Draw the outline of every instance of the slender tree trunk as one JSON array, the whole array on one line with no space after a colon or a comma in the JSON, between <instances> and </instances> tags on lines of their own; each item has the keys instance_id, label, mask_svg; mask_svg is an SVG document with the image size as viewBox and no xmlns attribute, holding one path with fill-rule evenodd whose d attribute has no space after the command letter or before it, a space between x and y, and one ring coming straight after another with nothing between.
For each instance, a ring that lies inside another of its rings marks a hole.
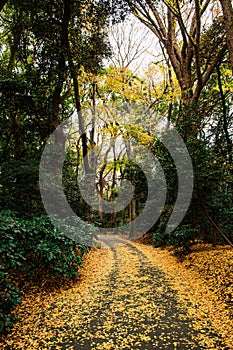
<instances>
[{"instance_id":1,"label":"slender tree trunk","mask_svg":"<svg viewBox=\"0 0 233 350\"><path fill-rule=\"evenodd\" d=\"M79 139L76 145L76 186L78 186L79 169L80 163L80 150Z\"/></svg>"},{"instance_id":2,"label":"slender tree trunk","mask_svg":"<svg viewBox=\"0 0 233 350\"><path fill-rule=\"evenodd\" d=\"M134 220L136 216L136 203L135 198L132 198L130 205L130 216L129 220L131 225L130 228L130 238L133 238L135 234L135 229Z\"/></svg>"},{"instance_id":3,"label":"slender tree trunk","mask_svg":"<svg viewBox=\"0 0 233 350\"><path fill-rule=\"evenodd\" d=\"M225 27L226 31L227 41L228 48L232 73L233 75L233 9L231 0L220 0L224 16Z\"/></svg>"},{"instance_id":4,"label":"slender tree trunk","mask_svg":"<svg viewBox=\"0 0 233 350\"><path fill-rule=\"evenodd\" d=\"M56 99L58 103L55 103L54 120L56 124L57 120L56 116L59 110L59 104L61 99L60 95L62 90L64 80L61 79L64 77L64 69L66 66L66 60L68 57L68 63L71 77L73 81L76 106L77 114L78 112L79 127L80 135L81 135L84 165L85 172L87 175L90 171L88 156L87 136L85 130L82 112L82 108L80 98L79 86L78 79L78 74L76 68L74 64L69 42L69 31L68 27L71 15L71 6L73 6L73 1L68 0L64 0L64 10L61 39L62 44L61 49L62 53L59 65L58 75L61 77L58 84L54 94L54 100Z\"/></svg>"},{"instance_id":5,"label":"slender tree trunk","mask_svg":"<svg viewBox=\"0 0 233 350\"><path fill-rule=\"evenodd\" d=\"M83 159L84 165L85 174L89 174L90 172L90 167L89 162L88 151L87 136L84 124L82 109L80 97L79 86L78 78L76 70L73 63L71 55L69 53L69 63L70 71L74 86L75 100L76 104L76 108L78 115L79 127L79 131L81 136L82 144Z\"/></svg>"},{"instance_id":6,"label":"slender tree trunk","mask_svg":"<svg viewBox=\"0 0 233 350\"><path fill-rule=\"evenodd\" d=\"M232 167L233 163L233 158L232 154L233 150L233 146L229 132L227 118L227 109L225 97L222 85L220 69L218 65L216 68L217 70L218 78L218 82L222 104L223 122L223 127L225 135L227 147L228 158L232 175L233 175L233 171Z\"/></svg>"},{"instance_id":7,"label":"slender tree trunk","mask_svg":"<svg viewBox=\"0 0 233 350\"><path fill-rule=\"evenodd\" d=\"M90 144L92 150L95 146L95 133L96 115L96 94L97 86L96 81L93 81L92 86L92 121L91 119L92 128L90 134ZM93 169L95 168L95 161L94 152L92 152L92 156L90 160L90 164L92 170Z\"/></svg>"},{"instance_id":8,"label":"slender tree trunk","mask_svg":"<svg viewBox=\"0 0 233 350\"><path fill-rule=\"evenodd\" d=\"M60 123L59 120L60 105L61 99L61 95L63 87L63 84L66 78L67 73L66 60L66 54L65 50L68 44L68 29L70 18L70 9L68 0L64 0L64 10L63 14L62 25L60 47L61 52L60 57L58 62L57 73L58 78L56 86L53 93L51 109L50 118L50 127L53 132L57 127L57 136L59 137L62 132L58 127Z\"/></svg>"},{"instance_id":9,"label":"slender tree trunk","mask_svg":"<svg viewBox=\"0 0 233 350\"><path fill-rule=\"evenodd\" d=\"M52 132L54 136L54 146L53 157L49 160L51 171L51 176L53 179L52 183L48 187L48 191L46 195L51 206L49 211L56 213L62 209L62 200L60 196L60 192L56 185L57 184L61 183L62 172L61 171L61 163L65 156L65 143L66 139L62 129L60 126L60 114L61 96L63 88L63 85L67 75L66 56L66 49L68 41L68 29L70 18L70 9L68 0L64 0L63 5L63 15L61 25L61 30L59 46L60 55L58 60L57 69L57 78L56 85L53 92L52 99L51 108L50 106L49 123L50 133Z\"/></svg>"},{"instance_id":10,"label":"slender tree trunk","mask_svg":"<svg viewBox=\"0 0 233 350\"><path fill-rule=\"evenodd\" d=\"M103 194L104 186L103 181L104 181L103 177L104 171L106 167L106 162L102 167L99 173L99 185L97 189L98 193L98 211L101 221L103 218L103 204L102 206L103 198Z\"/></svg>"}]
</instances>

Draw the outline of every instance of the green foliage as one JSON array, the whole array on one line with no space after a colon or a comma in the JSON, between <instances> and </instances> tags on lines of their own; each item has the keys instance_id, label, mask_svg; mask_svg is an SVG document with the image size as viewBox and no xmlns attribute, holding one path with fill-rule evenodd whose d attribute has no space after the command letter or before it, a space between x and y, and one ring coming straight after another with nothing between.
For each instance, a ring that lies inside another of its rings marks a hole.
<instances>
[{"instance_id":1,"label":"green foliage","mask_svg":"<svg viewBox=\"0 0 233 350\"><path fill-rule=\"evenodd\" d=\"M225 188L225 190L219 191L215 191L212 195L208 203L207 203L212 215L215 221L221 229L224 234L232 241L233 241L233 193L232 189L229 189ZM219 239L222 243L226 243L220 235Z\"/></svg>"},{"instance_id":2,"label":"green foliage","mask_svg":"<svg viewBox=\"0 0 233 350\"><path fill-rule=\"evenodd\" d=\"M74 112L73 85L71 66L73 66L77 77L82 66L88 71L96 74L102 66L102 58L111 55L106 33L104 29L106 21L110 14L115 11L104 1L80 1L74 0L65 2L60 0L49 3L40 0L36 2L26 1L11 1L6 4L1 12L0 65L0 129L1 133L0 148L1 181L0 188L0 209L9 208L24 215L42 213L42 207L38 192L38 164L48 135Z\"/></svg>"},{"instance_id":3,"label":"green foliage","mask_svg":"<svg viewBox=\"0 0 233 350\"><path fill-rule=\"evenodd\" d=\"M191 245L198 236L199 232L200 231L196 228L190 225L181 225L170 234L170 241L172 245L173 245L175 249L182 248L183 248L185 252L189 251Z\"/></svg>"},{"instance_id":4,"label":"green foliage","mask_svg":"<svg viewBox=\"0 0 233 350\"><path fill-rule=\"evenodd\" d=\"M77 255L75 249L82 246L78 245L53 226L48 216L44 215L38 217L34 217L30 220L18 217L10 211L2 211L0 214L1 229L0 227L0 252L2 259L2 263L9 269L16 269L20 267L24 271L29 275L40 272L42 269L46 269L51 273L61 275L64 277L74 277L77 273L77 267L82 261L81 256ZM75 229L70 226L70 230ZM85 248L83 248L83 253L85 252ZM76 232L79 229L75 228Z\"/></svg>"},{"instance_id":5,"label":"green foliage","mask_svg":"<svg viewBox=\"0 0 233 350\"><path fill-rule=\"evenodd\" d=\"M7 274L12 270L21 272L29 278L35 276L39 278L43 271L60 276L72 278L77 275L77 268L88 249L85 245L75 244L84 236L91 240L94 232L87 235L86 227L80 223L71 225L68 219L62 221L62 226L74 241L70 239L53 226L48 216L44 215L38 187L38 171L41 154L51 131L74 113L77 98L83 107L99 104L103 107L103 127L96 114L93 127L93 141L88 134L87 149L91 148L95 140L119 136L129 139L130 146L137 142L146 146L154 153L163 169L167 184L167 195L166 206L158 224L154 228L154 246L173 245L176 250L188 250L200 231L204 240L210 240L212 226L207 223L204 206L225 234L230 237L233 231L232 167L232 133L233 117L231 111L232 81L227 62L220 63L219 73L213 72L198 101L186 105L182 103L179 89L170 66L148 70L148 80L143 80L128 70L110 67L100 74L104 58L108 58L110 54L106 25L123 19L129 9L126 1L93 1L79 0L50 2L42 1L21 1L13 0L7 2L1 13L0 64L0 129L1 133L0 148L0 269L1 292L0 330L12 325L15 316L11 313L20 301L19 292ZM68 151L63 170L63 184L67 201L78 216L89 222L95 222L96 226L113 227L126 224L140 214L147 201L148 184L142 170L127 158L127 153L117 160L118 166L109 163L102 182L104 189L103 198L110 201L116 199L122 179L130 180L134 187L133 205L115 214L108 213L101 217L99 212L91 209L83 199L77 183L79 167L83 159L81 140L75 140L77 148ZM160 121L174 124L186 143L194 166L195 178L194 194L190 209L182 225L170 234L166 233L166 226L177 196L179 184L174 160L159 138L151 136ZM222 46L223 23L221 16L201 34L200 51L201 71L206 72L206 68L216 60L217 48ZM117 120L127 120L134 114L133 126L122 131ZM196 66L190 66L191 82L199 81L196 76ZM74 96L74 77L78 77L79 93ZM52 193L51 179L48 173L48 188ZM222 96L219 97L220 86L218 79L222 80ZM159 81L165 72L167 82ZM110 116L109 110L117 110ZM6 207L13 211L1 211ZM135 120L140 127L134 125ZM81 253L77 254L77 247Z\"/></svg>"},{"instance_id":6,"label":"green foliage","mask_svg":"<svg viewBox=\"0 0 233 350\"><path fill-rule=\"evenodd\" d=\"M178 178L175 165L171 155L162 142L158 139L157 135L155 135L154 142L153 142L151 150L155 155L159 162L163 170L166 179L167 187L167 194L166 205L169 206L175 203L176 198L178 189Z\"/></svg>"},{"instance_id":7,"label":"green foliage","mask_svg":"<svg viewBox=\"0 0 233 350\"><path fill-rule=\"evenodd\" d=\"M12 284L8 278L8 275L5 270L4 266L0 265L0 333L9 327L12 327L14 323L18 319L16 315L12 314L12 312L15 308L21 301L20 296L20 292L18 288L13 284Z\"/></svg>"},{"instance_id":8,"label":"green foliage","mask_svg":"<svg viewBox=\"0 0 233 350\"><path fill-rule=\"evenodd\" d=\"M174 248L175 253L180 248L181 248L183 252L189 252L190 248L192 244L198 236L199 234L199 230L191 225L185 224L180 226L170 233L165 232L165 223L161 222L158 229L154 235L153 238L153 243L154 247L157 247L165 245L172 245Z\"/></svg>"},{"instance_id":9,"label":"green foliage","mask_svg":"<svg viewBox=\"0 0 233 350\"><path fill-rule=\"evenodd\" d=\"M2 281L1 298L1 328L10 326L14 320L14 316L10 314L11 312L20 301L18 289L8 280L6 271L15 270L26 275L29 278L33 276L40 280L40 275L46 271L50 274L54 274L66 278L74 278L78 273L78 266L82 261L82 255L88 251L88 247L74 242L53 226L48 216L43 215L39 217L34 217L30 220L24 218L18 217L10 211L2 211L0 214L0 240L1 272L0 277ZM70 227L70 230L77 230L77 228Z\"/></svg>"},{"instance_id":10,"label":"green foliage","mask_svg":"<svg viewBox=\"0 0 233 350\"><path fill-rule=\"evenodd\" d=\"M42 205L41 201L38 187L39 169L39 162L33 159L27 159L26 158L19 160L12 160L2 163L0 177L0 210L6 208L19 212L23 215L30 215L37 214L42 212ZM30 213L28 210L30 207Z\"/></svg>"}]
</instances>

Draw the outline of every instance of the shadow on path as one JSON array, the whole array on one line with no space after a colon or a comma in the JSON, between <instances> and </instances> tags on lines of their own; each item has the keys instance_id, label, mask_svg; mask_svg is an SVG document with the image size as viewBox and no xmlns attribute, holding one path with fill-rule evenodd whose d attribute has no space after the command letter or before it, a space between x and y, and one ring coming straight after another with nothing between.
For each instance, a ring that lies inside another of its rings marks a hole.
<instances>
[{"instance_id":1,"label":"shadow on path","mask_svg":"<svg viewBox=\"0 0 233 350\"><path fill-rule=\"evenodd\" d=\"M195 330L193 321L188 317L187 312L179 301L177 294L172 288L166 275L159 269L152 265L146 256L128 241L112 235L110 236L99 236L103 246L112 251L112 263L110 273L95 284L89 291L89 297L81 305L77 311L80 319L68 331L74 335L65 341L59 342L49 348L53 350L58 349L75 349L79 350L98 349L140 349L144 350L161 349L199 350L204 349L227 349L219 340L219 336L206 329ZM198 340L202 338L204 333L205 343L215 343L210 347L206 347Z\"/></svg>"}]
</instances>

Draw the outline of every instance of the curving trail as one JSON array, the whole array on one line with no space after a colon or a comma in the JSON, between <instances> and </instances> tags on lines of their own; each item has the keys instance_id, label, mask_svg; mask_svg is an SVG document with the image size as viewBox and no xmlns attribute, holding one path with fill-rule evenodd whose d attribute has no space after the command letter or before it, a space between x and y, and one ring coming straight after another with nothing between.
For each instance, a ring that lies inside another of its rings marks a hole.
<instances>
[{"instance_id":1,"label":"curving trail","mask_svg":"<svg viewBox=\"0 0 233 350\"><path fill-rule=\"evenodd\" d=\"M81 281L80 286L68 290L47 304L39 313L30 315L11 335L12 339L11 345L4 346L3 350L31 349L48 349L53 350L60 349L87 350L91 349L95 350L102 349L114 350L137 349L145 350L160 349L183 350L220 349L229 350L230 348L225 345L223 339L204 324L199 321L199 327L196 327L196 320L188 315L186 307L179 298L176 290L172 287L171 280L149 257L145 245L141 250L140 245L136 245L119 237L113 236L100 236L102 243L105 260L97 262L97 273L92 275L90 269ZM34 328L27 326L32 323ZM16 340L20 332L20 339Z\"/></svg>"},{"instance_id":2,"label":"curving trail","mask_svg":"<svg viewBox=\"0 0 233 350\"><path fill-rule=\"evenodd\" d=\"M187 316L187 312L178 300L177 292L173 290L169 284L169 280L163 272L151 264L146 255L129 242L114 236L101 236L101 240L112 252L112 262L110 272L96 283L90 291L87 300L78 311L79 321L73 330L73 337L51 348L53 350L58 349L117 349L121 350L128 349L141 349L145 350L156 349L167 349L194 350L207 349L198 340L198 331L194 329L193 321ZM213 340L217 335L208 330L203 329L199 332L204 333ZM216 337L215 349L227 349Z\"/></svg>"}]
</instances>

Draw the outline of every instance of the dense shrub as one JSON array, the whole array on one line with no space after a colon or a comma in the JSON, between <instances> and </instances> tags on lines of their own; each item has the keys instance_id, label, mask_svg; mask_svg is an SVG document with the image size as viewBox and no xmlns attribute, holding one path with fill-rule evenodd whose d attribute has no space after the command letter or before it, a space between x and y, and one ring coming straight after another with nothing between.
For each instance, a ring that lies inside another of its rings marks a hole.
<instances>
[{"instance_id":1,"label":"dense shrub","mask_svg":"<svg viewBox=\"0 0 233 350\"><path fill-rule=\"evenodd\" d=\"M22 215L32 215L38 213L42 213L43 207L40 197L40 194L38 186L39 166L39 161L32 159L24 159L18 160L12 160L1 163L0 182L1 183L0 190L0 210L4 210L6 208L17 211Z\"/></svg>"},{"instance_id":2,"label":"dense shrub","mask_svg":"<svg viewBox=\"0 0 233 350\"><path fill-rule=\"evenodd\" d=\"M167 233L165 227L164 222L162 222L154 235L153 239L153 243L154 247L159 247L165 245L172 245L174 248L175 253L180 247L185 253L189 251L192 244L198 236L199 234L199 230L191 225L187 224L180 225L180 226L170 233Z\"/></svg>"},{"instance_id":3,"label":"dense shrub","mask_svg":"<svg viewBox=\"0 0 233 350\"><path fill-rule=\"evenodd\" d=\"M214 192L209 198L207 205L210 214L215 223L220 229L227 237L231 241L233 241L233 193L232 189L226 187L225 185L225 189ZM225 244L226 240L218 232L218 240Z\"/></svg>"},{"instance_id":4,"label":"dense shrub","mask_svg":"<svg viewBox=\"0 0 233 350\"><path fill-rule=\"evenodd\" d=\"M17 316L11 313L15 308L21 301L20 296L20 292L18 288L8 280L8 275L5 270L4 266L0 265L0 332L9 327L12 327L15 321L18 319Z\"/></svg>"},{"instance_id":5,"label":"dense shrub","mask_svg":"<svg viewBox=\"0 0 233 350\"><path fill-rule=\"evenodd\" d=\"M173 231L170 235L170 243L174 246L175 250L179 248L181 248L186 252L190 250L190 247L195 240L198 236L199 232L199 230L191 225L181 225Z\"/></svg>"},{"instance_id":6,"label":"dense shrub","mask_svg":"<svg viewBox=\"0 0 233 350\"><path fill-rule=\"evenodd\" d=\"M82 255L87 252L89 248L79 243L76 243L63 234L53 226L48 216L44 215L38 217L34 217L30 220L20 217L10 211L2 211L0 214L0 244L1 284L0 314L1 318L1 329L11 325L14 319L10 314L20 300L18 290L7 277L7 272L14 270L21 272L29 278L35 275L39 277L43 271L64 277L73 278L78 274L78 266L82 261ZM70 226L70 231L79 229ZM83 234L81 227L79 234Z\"/></svg>"}]
</instances>

